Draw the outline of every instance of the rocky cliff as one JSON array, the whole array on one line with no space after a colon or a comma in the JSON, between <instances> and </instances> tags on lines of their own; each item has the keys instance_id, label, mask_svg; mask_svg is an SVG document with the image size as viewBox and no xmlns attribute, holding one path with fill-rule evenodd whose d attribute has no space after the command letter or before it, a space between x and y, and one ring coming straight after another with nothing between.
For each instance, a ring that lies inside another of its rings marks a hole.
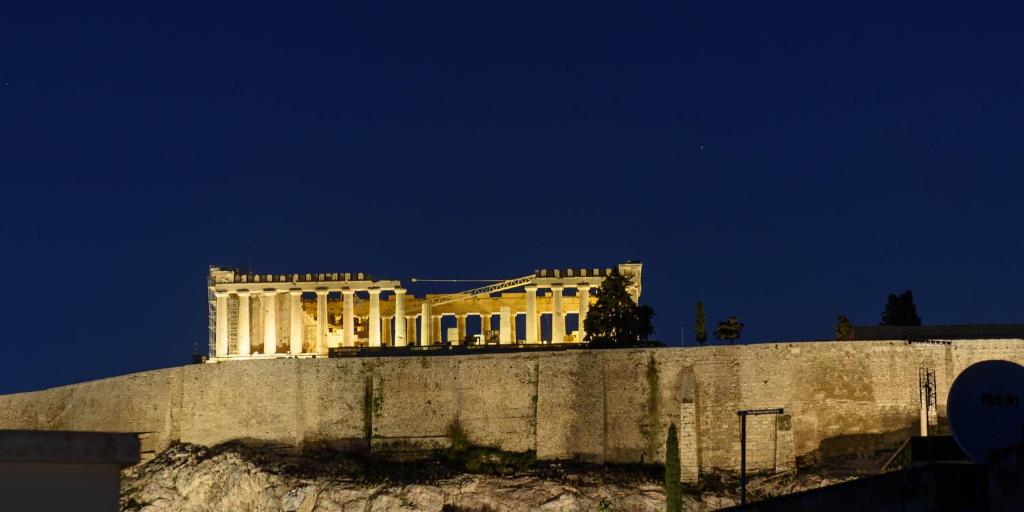
<instances>
[{"instance_id":1,"label":"rocky cliff","mask_svg":"<svg viewBox=\"0 0 1024 512\"><path fill-rule=\"evenodd\" d=\"M515 462L492 461L485 473L473 473L441 459L402 462L365 461L337 452L320 452L296 455L270 447L257 448L232 443L209 448L178 443L147 463L123 471L121 507L123 511L151 512L166 511L448 511L452 512L519 511L664 511L664 498L657 469L647 467L570 466L559 464L532 465L528 468L515 467ZM720 482L683 498L686 510L711 510L735 504L735 481ZM755 477L750 485L769 493L792 492L845 479L804 475L782 480L772 475L773 483Z\"/></svg>"}]
</instances>

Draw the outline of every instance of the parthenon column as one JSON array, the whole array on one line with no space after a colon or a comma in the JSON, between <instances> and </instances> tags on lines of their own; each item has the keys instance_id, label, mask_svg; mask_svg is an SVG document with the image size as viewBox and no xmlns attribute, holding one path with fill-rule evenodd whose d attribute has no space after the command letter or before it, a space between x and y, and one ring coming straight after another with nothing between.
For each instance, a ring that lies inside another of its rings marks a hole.
<instances>
[{"instance_id":1,"label":"parthenon column","mask_svg":"<svg viewBox=\"0 0 1024 512\"><path fill-rule=\"evenodd\" d=\"M237 351L239 355L247 356L251 355L250 318L250 294L249 290L238 290L237 293L239 298L237 332Z\"/></svg>"},{"instance_id":2,"label":"parthenon column","mask_svg":"<svg viewBox=\"0 0 1024 512\"><path fill-rule=\"evenodd\" d=\"M227 355L228 351L229 324L227 299L229 294L224 291L215 291L216 303L215 338L215 357L223 357Z\"/></svg>"},{"instance_id":3,"label":"parthenon column","mask_svg":"<svg viewBox=\"0 0 1024 512\"><path fill-rule=\"evenodd\" d=\"M416 315L410 315L405 318L406 326L406 330L407 338L404 345L400 345L402 346L412 345L415 346L416 344Z\"/></svg>"},{"instance_id":4,"label":"parthenon column","mask_svg":"<svg viewBox=\"0 0 1024 512\"><path fill-rule=\"evenodd\" d=\"M563 343L565 340L565 316L562 307L563 285L559 284L551 284L552 298L552 343Z\"/></svg>"},{"instance_id":5,"label":"parthenon column","mask_svg":"<svg viewBox=\"0 0 1024 512\"><path fill-rule=\"evenodd\" d=\"M452 344L458 345L463 343L466 338L466 326L467 314L456 314L457 322L457 339Z\"/></svg>"},{"instance_id":6,"label":"parthenon column","mask_svg":"<svg viewBox=\"0 0 1024 512\"><path fill-rule=\"evenodd\" d=\"M290 303L290 320L289 318L290 332L289 345L291 354L300 354L302 351L303 339L303 327L301 305L301 299L302 291L298 289L289 289Z\"/></svg>"},{"instance_id":7,"label":"parthenon column","mask_svg":"<svg viewBox=\"0 0 1024 512\"><path fill-rule=\"evenodd\" d=\"M511 312L511 308L508 306L502 306L500 310L499 329L499 344L509 344L514 342L513 333L513 318Z\"/></svg>"},{"instance_id":8,"label":"parthenon column","mask_svg":"<svg viewBox=\"0 0 1024 512\"><path fill-rule=\"evenodd\" d=\"M354 313L354 290L346 288L342 290L343 300L343 346L347 347L351 347L355 345L355 324Z\"/></svg>"},{"instance_id":9,"label":"parthenon column","mask_svg":"<svg viewBox=\"0 0 1024 512\"><path fill-rule=\"evenodd\" d=\"M315 347L316 354L325 354L327 351L327 328L328 324L327 311L327 300L329 291L325 288L319 288L315 291L317 298L317 337Z\"/></svg>"},{"instance_id":10,"label":"parthenon column","mask_svg":"<svg viewBox=\"0 0 1024 512\"><path fill-rule=\"evenodd\" d=\"M420 321L420 337L419 335L420 346L428 346L432 343L431 310L430 303L425 300L422 303Z\"/></svg>"},{"instance_id":11,"label":"parthenon column","mask_svg":"<svg viewBox=\"0 0 1024 512\"><path fill-rule=\"evenodd\" d=\"M405 346L407 338L404 298L406 290L402 288L395 288L395 314L394 337L393 346Z\"/></svg>"},{"instance_id":12,"label":"parthenon column","mask_svg":"<svg viewBox=\"0 0 1024 512\"><path fill-rule=\"evenodd\" d=\"M368 334L370 347L381 347L381 327L380 304L380 296L381 290L376 287L372 287L368 290L370 299L369 304L369 327Z\"/></svg>"},{"instance_id":13,"label":"parthenon column","mask_svg":"<svg viewBox=\"0 0 1024 512\"><path fill-rule=\"evenodd\" d=\"M577 286L577 294L579 306L578 330L579 336L578 342L582 342L585 341L586 332L584 326L589 307L589 292L590 286L586 283L579 283Z\"/></svg>"},{"instance_id":14,"label":"parthenon column","mask_svg":"<svg viewBox=\"0 0 1024 512\"><path fill-rule=\"evenodd\" d=\"M263 354L276 354L277 336L276 314L277 312L277 291L273 289L265 289L261 300L264 310L264 347Z\"/></svg>"},{"instance_id":15,"label":"parthenon column","mask_svg":"<svg viewBox=\"0 0 1024 512\"><path fill-rule=\"evenodd\" d=\"M485 345L487 342L490 334L491 328L490 323L491 317L491 313L480 313L481 325L481 331L482 341Z\"/></svg>"},{"instance_id":16,"label":"parthenon column","mask_svg":"<svg viewBox=\"0 0 1024 512\"><path fill-rule=\"evenodd\" d=\"M382 345L394 346L394 343L392 335L392 326L391 322L393 317L389 316L382 316Z\"/></svg>"},{"instance_id":17,"label":"parthenon column","mask_svg":"<svg viewBox=\"0 0 1024 512\"><path fill-rule=\"evenodd\" d=\"M431 335L431 339L440 342L443 338L441 323L442 315L433 315L431 319L431 324L432 328ZM448 341L451 343L451 340Z\"/></svg>"},{"instance_id":18,"label":"parthenon column","mask_svg":"<svg viewBox=\"0 0 1024 512\"><path fill-rule=\"evenodd\" d=\"M537 285L525 285L526 295L526 306L527 310L526 315L526 343L538 343L538 335L537 309L536 305L537 301Z\"/></svg>"}]
</instances>

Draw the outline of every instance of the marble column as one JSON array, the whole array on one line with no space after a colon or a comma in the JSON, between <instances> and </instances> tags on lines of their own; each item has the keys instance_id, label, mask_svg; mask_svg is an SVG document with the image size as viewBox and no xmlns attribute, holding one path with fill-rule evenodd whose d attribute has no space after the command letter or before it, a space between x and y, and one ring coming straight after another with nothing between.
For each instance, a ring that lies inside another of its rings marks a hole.
<instances>
[{"instance_id":1,"label":"marble column","mask_svg":"<svg viewBox=\"0 0 1024 512\"><path fill-rule=\"evenodd\" d=\"M578 320L579 326L578 328L579 336L578 342L584 342L586 335L584 324L589 308L589 292L590 286L584 282L577 285L577 294L579 306L579 316Z\"/></svg>"},{"instance_id":2,"label":"marble column","mask_svg":"<svg viewBox=\"0 0 1024 512\"><path fill-rule=\"evenodd\" d=\"M355 346L355 333L354 302L354 290L350 289L342 289L343 301L343 346L347 347L351 347Z\"/></svg>"},{"instance_id":3,"label":"marble column","mask_svg":"<svg viewBox=\"0 0 1024 512\"><path fill-rule=\"evenodd\" d=\"M262 301L262 290L250 290L250 355L254 353L262 353L255 350L255 345L261 342L262 332L264 325Z\"/></svg>"},{"instance_id":4,"label":"marble column","mask_svg":"<svg viewBox=\"0 0 1024 512\"><path fill-rule=\"evenodd\" d=\"M551 288L552 294L552 343L565 343L565 316L562 307L563 289L563 285L559 284L552 284Z\"/></svg>"},{"instance_id":5,"label":"marble column","mask_svg":"<svg viewBox=\"0 0 1024 512\"><path fill-rule=\"evenodd\" d=\"M525 343L538 343L538 333L537 300L537 285L528 285L525 287L526 293L526 308L527 308L525 325L526 331Z\"/></svg>"},{"instance_id":6,"label":"marble column","mask_svg":"<svg viewBox=\"0 0 1024 512\"><path fill-rule=\"evenodd\" d=\"M420 327L419 346L427 346L431 345L433 340L432 336L431 315L431 304L425 300L422 303L420 319Z\"/></svg>"},{"instance_id":7,"label":"marble column","mask_svg":"<svg viewBox=\"0 0 1024 512\"><path fill-rule=\"evenodd\" d=\"M223 291L215 291L216 302L215 339L215 357L222 357L227 356L228 352L229 338L229 314L227 302L229 294Z\"/></svg>"},{"instance_id":8,"label":"marble column","mask_svg":"<svg viewBox=\"0 0 1024 512\"><path fill-rule=\"evenodd\" d=\"M489 338L491 329L490 325L491 317L490 313L480 313L481 323L481 334L484 344L486 344Z\"/></svg>"},{"instance_id":9,"label":"marble column","mask_svg":"<svg viewBox=\"0 0 1024 512\"><path fill-rule=\"evenodd\" d=\"M392 335L392 316L382 316L382 345L390 346L394 346L394 343Z\"/></svg>"},{"instance_id":10,"label":"marble column","mask_svg":"<svg viewBox=\"0 0 1024 512\"><path fill-rule=\"evenodd\" d=\"M368 333L369 341L368 345L371 347L381 347L381 326L380 303L380 297L381 289L372 286L369 290L369 326Z\"/></svg>"},{"instance_id":11,"label":"marble column","mask_svg":"<svg viewBox=\"0 0 1024 512\"><path fill-rule=\"evenodd\" d=\"M431 339L439 342L443 339L443 335L441 331L441 315L434 315L431 319L431 324L432 328L431 335Z\"/></svg>"},{"instance_id":12,"label":"marble column","mask_svg":"<svg viewBox=\"0 0 1024 512\"><path fill-rule=\"evenodd\" d=\"M317 337L315 347L316 354L327 354L327 328L328 324L327 301L329 291L323 288L315 290L317 298Z\"/></svg>"},{"instance_id":13,"label":"marble column","mask_svg":"<svg viewBox=\"0 0 1024 512\"><path fill-rule=\"evenodd\" d=\"M303 341L303 325L301 305L301 299L302 291L298 289L293 289L289 291L290 301L290 318L289 322L290 328L290 332L289 345L291 354L298 354L302 353Z\"/></svg>"},{"instance_id":14,"label":"marble column","mask_svg":"<svg viewBox=\"0 0 1024 512\"><path fill-rule=\"evenodd\" d=\"M457 322L457 340L453 343L458 345L463 344L466 337L466 326L467 314L456 314Z\"/></svg>"},{"instance_id":15,"label":"marble column","mask_svg":"<svg viewBox=\"0 0 1024 512\"><path fill-rule=\"evenodd\" d=\"M406 323L406 334L407 338L404 345L400 346L416 345L416 315L411 315L406 317L405 321Z\"/></svg>"},{"instance_id":16,"label":"marble column","mask_svg":"<svg viewBox=\"0 0 1024 512\"><path fill-rule=\"evenodd\" d=\"M395 312L394 339L393 346L405 346L407 342L407 324L405 314L404 298L406 290L402 288L395 288Z\"/></svg>"},{"instance_id":17,"label":"marble column","mask_svg":"<svg viewBox=\"0 0 1024 512\"><path fill-rule=\"evenodd\" d=\"M247 356L251 355L250 307L250 290L237 290L239 303L238 307L237 338L237 351L238 355Z\"/></svg>"},{"instance_id":18,"label":"marble column","mask_svg":"<svg viewBox=\"0 0 1024 512\"><path fill-rule=\"evenodd\" d=\"M510 344L514 342L512 326L513 326L514 318L511 313L511 308L507 306L502 306L500 310L499 329L499 344Z\"/></svg>"},{"instance_id":19,"label":"marble column","mask_svg":"<svg viewBox=\"0 0 1024 512\"><path fill-rule=\"evenodd\" d=\"M277 291L273 289L265 289L261 300L264 311L264 340L263 338L264 347L263 354L275 354L277 342L277 326L276 322L277 304Z\"/></svg>"}]
</instances>

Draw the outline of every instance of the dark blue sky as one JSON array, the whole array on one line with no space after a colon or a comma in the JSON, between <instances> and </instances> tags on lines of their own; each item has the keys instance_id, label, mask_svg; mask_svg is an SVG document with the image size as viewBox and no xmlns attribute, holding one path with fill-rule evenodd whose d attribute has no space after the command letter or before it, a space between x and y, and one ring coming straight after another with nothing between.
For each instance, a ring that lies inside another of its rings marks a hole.
<instances>
[{"instance_id":1,"label":"dark blue sky","mask_svg":"<svg viewBox=\"0 0 1024 512\"><path fill-rule=\"evenodd\" d=\"M205 272L210 262L267 272L366 271L380 277L516 277L540 267L609 265L631 258L645 261L644 301L656 308L656 337L678 345L683 322L691 340L694 302L703 299L711 322L736 314L746 323L743 341L829 338L836 315L845 312L856 323L876 324L887 294L911 288L925 323L1021 322L1024 244L1020 235L1024 154L1024 73L1019 13L996 7L886 4L678 2L640 3L439 3L310 5L133 2L114 6L18 2L0 11L0 267L4 271L0 392L25 390L183 363L206 337Z\"/></svg>"}]
</instances>

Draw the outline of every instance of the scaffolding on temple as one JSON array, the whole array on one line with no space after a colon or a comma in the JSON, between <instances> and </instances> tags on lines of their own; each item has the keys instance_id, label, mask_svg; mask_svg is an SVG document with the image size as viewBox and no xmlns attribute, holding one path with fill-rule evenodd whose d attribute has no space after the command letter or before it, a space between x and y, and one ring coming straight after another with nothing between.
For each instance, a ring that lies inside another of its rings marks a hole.
<instances>
[{"instance_id":1,"label":"scaffolding on temple","mask_svg":"<svg viewBox=\"0 0 1024 512\"><path fill-rule=\"evenodd\" d=\"M214 286L213 271L218 266L211 265L207 275L208 305L208 354L212 356L215 352L216 334L216 298L214 292Z\"/></svg>"}]
</instances>

